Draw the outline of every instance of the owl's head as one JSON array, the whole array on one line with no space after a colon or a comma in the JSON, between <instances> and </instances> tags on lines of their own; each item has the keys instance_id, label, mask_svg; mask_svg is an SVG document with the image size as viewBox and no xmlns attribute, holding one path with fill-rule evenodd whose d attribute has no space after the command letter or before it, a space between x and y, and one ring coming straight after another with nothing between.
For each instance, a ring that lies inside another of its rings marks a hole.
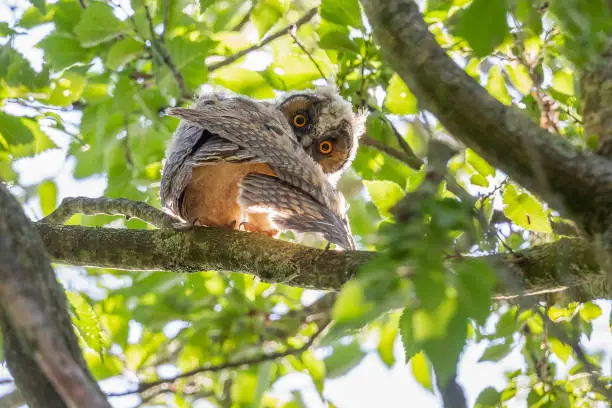
<instances>
[{"instance_id":1,"label":"owl's head","mask_svg":"<svg viewBox=\"0 0 612 408\"><path fill-rule=\"evenodd\" d=\"M354 113L351 104L343 99L333 87L321 87L311 91L302 91L290 94L277 102L277 106L283 113L291 126L298 141L309 155L320 165L325 173L329 175L338 174L350 165L355 155L358 145L358 141L364 131L365 116L362 112Z\"/></svg>"}]
</instances>

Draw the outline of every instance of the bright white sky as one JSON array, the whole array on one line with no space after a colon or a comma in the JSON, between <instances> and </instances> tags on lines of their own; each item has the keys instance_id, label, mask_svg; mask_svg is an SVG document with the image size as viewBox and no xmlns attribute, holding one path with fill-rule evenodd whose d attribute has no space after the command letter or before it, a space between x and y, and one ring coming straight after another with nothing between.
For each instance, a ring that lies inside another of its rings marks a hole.
<instances>
[{"instance_id":1,"label":"bright white sky","mask_svg":"<svg viewBox=\"0 0 612 408\"><path fill-rule=\"evenodd\" d=\"M410 406L425 408L441 406L437 397L422 387L413 377L408 366L403 363L403 349L398 337L395 346L396 364L389 370L380 360L375 350L377 342L374 338L366 346L374 352L368 354L359 365L343 377L326 381L324 395L339 408L382 407L392 408ZM58 200L75 195L94 197L103 195L107 182L105 178L99 176L77 181L70 175L75 164L74 159L64 159L70 141L67 136L58 132L48 132L61 149L45 152L37 157L19 160L15 166L20 175L20 184L26 186L38 183L46 179L53 179L58 187ZM464 351L459 368L459 381L464 387L471 407L481 390L492 385L501 391L507 383L503 372L515 370L523 366L524 362L518 349L498 363L476 363L488 344L484 342L480 344L469 344ZM325 407L308 375L296 374L277 381L272 388L273 395L289 400L292 391L300 390L309 408ZM610 376L610 359L612 352L612 337L609 326L610 302L597 302L603 309L603 315L595 321L592 340L584 342L588 351L606 351L604 370ZM26 36L18 36L15 41L15 48L31 61L35 69L40 68L42 52L33 47L52 27L43 27ZM57 273L64 285L69 289L86 290L88 283L78 268L61 268ZM0 0L0 21L12 21L11 5L20 13L30 5L25 0ZM105 391L121 391L134 384L115 380L102 382ZM138 397L115 398L112 402L115 407L131 407L138 404ZM38 204L34 198L27 206L28 215L36 220L41 216ZM5 107L5 111L15 114L34 113L14 105ZM528 390L519 393L520 401L512 402L509 407L524 407ZM81 114L72 113L65 116L66 120L77 124ZM0 370L0 378L9 376L7 369L3 366ZM10 390L11 386L0 386L0 394ZM559 375L564 375L567 368L558 369ZM491 317L489 324L493 324L496 318ZM197 404L199 408L211 404Z\"/></svg>"}]
</instances>

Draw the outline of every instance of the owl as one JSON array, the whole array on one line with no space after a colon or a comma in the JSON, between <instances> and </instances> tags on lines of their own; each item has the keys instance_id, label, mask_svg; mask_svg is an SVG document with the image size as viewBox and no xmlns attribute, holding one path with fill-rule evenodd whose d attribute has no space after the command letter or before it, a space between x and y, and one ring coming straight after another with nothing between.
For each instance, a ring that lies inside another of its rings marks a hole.
<instances>
[{"instance_id":1,"label":"owl","mask_svg":"<svg viewBox=\"0 0 612 408\"><path fill-rule=\"evenodd\" d=\"M274 106L282 112L292 128L296 138L308 155L319 164L329 180L335 185L339 179L343 171L350 167L357 151L359 139L364 134L365 126L366 111L353 112L351 104L342 98L333 87L320 87L312 91L301 91L290 94L274 102Z\"/></svg>"},{"instance_id":2,"label":"owl","mask_svg":"<svg viewBox=\"0 0 612 408\"><path fill-rule=\"evenodd\" d=\"M306 232L320 232L327 239L345 248L354 249L354 243L346 217L344 199L329 181L320 164L307 154L308 148L295 133L287 116L272 103L257 102L244 97L219 94L208 94L200 97L192 108L170 108L167 113L182 119L170 146L162 174L160 197L165 208L190 224L236 228L243 226L246 230L277 236L278 228ZM304 127L308 124L306 105L300 105L293 115L303 115ZM333 167L334 173L342 169L341 164ZM298 118L298 129L302 121Z\"/></svg>"}]
</instances>

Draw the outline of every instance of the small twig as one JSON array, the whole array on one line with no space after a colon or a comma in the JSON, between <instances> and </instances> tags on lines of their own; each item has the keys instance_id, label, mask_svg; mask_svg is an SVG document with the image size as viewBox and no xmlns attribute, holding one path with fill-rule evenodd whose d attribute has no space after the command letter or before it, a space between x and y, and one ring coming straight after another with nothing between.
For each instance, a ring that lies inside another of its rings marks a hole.
<instances>
[{"instance_id":1,"label":"small twig","mask_svg":"<svg viewBox=\"0 0 612 408\"><path fill-rule=\"evenodd\" d=\"M85 0L79 0L79 3L82 9L86 9L87 5L86 7Z\"/></svg>"},{"instance_id":2,"label":"small twig","mask_svg":"<svg viewBox=\"0 0 612 408\"><path fill-rule=\"evenodd\" d=\"M163 5L163 22L162 31L160 37L160 41L165 44L165 39L166 31L168 26L169 14L169 7L168 0L164 0Z\"/></svg>"},{"instance_id":3,"label":"small twig","mask_svg":"<svg viewBox=\"0 0 612 408\"><path fill-rule=\"evenodd\" d=\"M131 150L129 142L129 126L128 115L127 112L124 116L124 129L126 133L124 140L125 155L126 161L130 167L130 168L134 168L133 156Z\"/></svg>"},{"instance_id":4,"label":"small twig","mask_svg":"<svg viewBox=\"0 0 612 408\"><path fill-rule=\"evenodd\" d=\"M181 98L187 100L191 99L191 95L187 90L184 79L182 75L173 61L165 45L164 41L160 38L158 38L154 30L153 21L148 7L145 3L144 7L151 37L151 45L153 50L157 52L165 64L170 70L176 82L179 89Z\"/></svg>"},{"instance_id":5,"label":"small twig","mask_svg":"<svg viewBox=\"0 0 612 408\"><path fill-rule=\"evenodd\" d=\"M159 386L173 383L180 379L193 376L197 374L208 372L217 372L233 368L237 368L248 365L253 365L293 355L299 354L309 349L316 340L329 324L329 320L319 325L317 330L303 346L295 348L291 348L281 352L267 353L262 353L261 355L237 361L199 367L195 369L184 372L173 377L145 383L141 383L136 390L124 392L106 394L110 397L122 396L144 392L149 389Z\"/></svg>"},{"instance_id":6,"label":"small twig","mask_svg":"<svg viewBox=\"0 0 612 408\"><path fill-rule=\"evenodd\" d=\"M371 40L371 33L365 41L365 49L364 56L362 56L360 72L360 88L359 93L360 103L360 107L363 108L367 105L367 101L364 94L365 92L365 86L366 82L365 75L365 67L368 57L369 47Z\"/></svg>"},{"instance_id":7,"label":"small twig","mask_svg":"<svg viewBox=\"0 0 612 408\"><path fill-rule=\"evenodd\" d=\"M418 170L420 169L424 162L411 151L409 153L405 151L400 151L393 148L389 146L382 142L368 136L361 137L361 143L366 146L373 148L394 158L406 164L413 169Z\"/></svg>"},{"instance_id":8,"label":"small twig","mask_svg":"<svg viewBox=\"0 0 612 408\"><path fill-rule=\"evenodd\" d=\"M57 209L53 212L39 221L39 223L54 224L62 224L75 214L80 213L88 215L104 214L113 215L122 215L128 218L135 217L159 228L169 228L181 221L143 202L137 202L122 198L116 199L111 199L103 197L96 198L78 197L72 198L65 198Z\"/></svg>"},{"instance_id":9,"label":"small twig","mask_svg":"<svg viewBox=\"0 0 612 408\"><path fill-rule=\"evenodd\" d=\"M307 56L316 68L323 79L328 83L328 80L318 63L314 58L312 54L305 47L297 37L297 26L293 24L293 28L289 30L289 34L294 41Z\"/></svg>"},{"instance_id":10,"label":"small twig","mask_svg":"<svg viewBox=\"0 0 612 408\"><path fill-rule=\"evenodd\" d=\"M247 48L232 55L221 61L208 65L208 71L211 72L232 63L253 51L261 48L276 39L288 34L293 27L300 27L308 22L317 14L318 8L316 7L311 9L295 22L281 29L270 35L257 44Z\"/></svg>"}]
</instances>

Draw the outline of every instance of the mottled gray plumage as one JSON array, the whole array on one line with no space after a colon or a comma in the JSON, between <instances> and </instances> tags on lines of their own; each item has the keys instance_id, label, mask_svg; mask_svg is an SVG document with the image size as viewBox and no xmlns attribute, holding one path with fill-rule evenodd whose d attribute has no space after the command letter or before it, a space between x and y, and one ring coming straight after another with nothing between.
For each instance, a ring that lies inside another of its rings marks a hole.
<instances>
[{"instance_id":1,"label":"mottled gray plumage","mask_svg":"<svg viewBox=\"0 0 612 408\"><path fill-rule=\"evenodd\" d=\"M336 213L323 206L314 199L306 194L281 180L274 177L262 174L248 174L242 182L242 193L240 199L243 206L247 208L269 208L274 210L273 218L276 225L285 230L293 230L301 232L321 232L328 241L336 243L344 248L354 249L355 245L353 241L347 217L340 218Z\"/></svg>"},{"instance_id":2,"label":"mottled gray plumage","mask_svg":"<svg viewBox=\"0 0 612 408\"><path fill-rule=\"evenodd\" d=\"M320 232L329 240L346 248L355 248L348 225L344 219L345 206L343 198L327 180L320 166L305 152L282 113L271 104L261 103L237 96L212 94L201 96L192 108L171 108L166 113L183 119L176 132L166 160L161 182L160 193L163 205L172 212L183 217L181 205L182 195L191 180L192 171L200 166L207 166L219 163L261 163L267 165L278 178L268 176L264 179L248 175L242 185L239 202L245 210L269 211L278 227L303 231ZM259 185L265 190L257 190Z\"/></svg>"}]
</instances>

